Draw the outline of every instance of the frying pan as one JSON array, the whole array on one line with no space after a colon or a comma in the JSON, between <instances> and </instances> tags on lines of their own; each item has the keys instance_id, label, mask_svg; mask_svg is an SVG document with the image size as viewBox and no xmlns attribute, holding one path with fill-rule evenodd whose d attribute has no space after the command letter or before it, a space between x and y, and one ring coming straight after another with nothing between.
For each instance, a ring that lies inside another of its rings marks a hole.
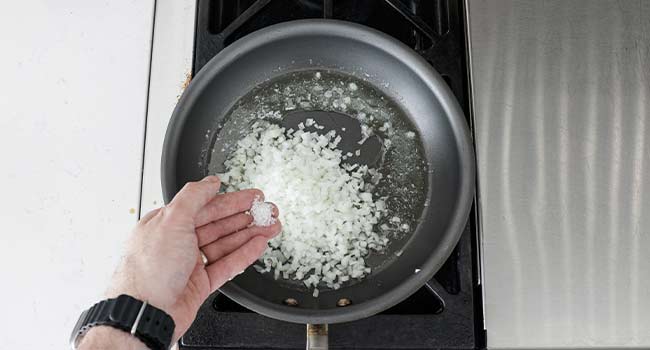
<instances>
[{"instance_id":1,"label":"frying pan","mask_svg":"<svg viewBox=\"0 0 650 350\"><path fill-rule=\"evenodd\" d=\"M343 21L312 19L287 22L264 28L245 37L228 46L203 67L183 93L174 111L166 133L162 156L162 184L165 202L169 202L186 182L199 180L208 173L207 165L210 142L205 139L225 117L238 100L260 84L291 72L313 69L326 69L354 76L364 75L366 81L391 98L407 116L418 132L429 169L426 193L429 203L423 210L415 230L404 242L401 255L389 254L393 260L355 284L322 292L318 298L313 298L310 291L294 288L261 275L251 268L222 287L220 291L240 304L261 314L285 321L310 324L325 324L351 321L373 315L399 303L427 283L450 255L461 234L469 213L474 193L474 156L468 129L462 112L455 98L440 75L424 60L409 48L391 37L367 27ZM294 298L299 305L286 305L287 298ZM339 306L342 299L352 301L344 307Z\"/></svg>"}]
</instances>

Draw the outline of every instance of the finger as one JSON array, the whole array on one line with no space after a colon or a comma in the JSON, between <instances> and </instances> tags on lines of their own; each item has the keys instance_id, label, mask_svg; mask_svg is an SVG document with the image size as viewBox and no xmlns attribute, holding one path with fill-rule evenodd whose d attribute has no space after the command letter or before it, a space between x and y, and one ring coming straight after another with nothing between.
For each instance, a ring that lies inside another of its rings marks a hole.
<instances>
[{"instance_id":1,"label":"finger","mask_svg":"<svg viewBox=\"0 0 650 350\"><path fill-rule=\"evenodd\" d=\"M253 222L253 217L247 213L239 213L229 217L213 222L207 224L196 229L196 232L198 237L199 247L202 247L217 240L218 239L232 233L243 229L249 226ZM277 218L279 214L278 208L273 203L269 203L272 205L272 217Z\"/></svg>"},{"instance_id":2,"label":"finger","mask_svg":"<svg viewBox=\"0 0 650 350\"><path fill-rule=\"evenodd\" d=\"M160 210L162 208L157 208L150 211L142 217L141 216L140 222L141 224L145 224L151 220Z\"/></svg>"},{"instance_id":3,"label":"finger","mask_svg":"<svg viewBox=\"0 0 650 350\"><path fill-rule=\"evenodd\" d=\"M188 182L175 196L168 207L171 211L177 212L181 215L185 215L196 219L197 215L206 204L210 202L217 194L220 187L220 181L218 177L214 176L209 176L198 182Z\"/></svg>"},{"instance_id":4,"label":"finger","mask_svg":"<svg viewBox=\"0 0 650 350\"><path fill-rule=\"evenodd\" d=\"M279 210L277 206L274 203L270 202L266 202L270 204L271 204L272 208L272 217L276 218L279 217Z\"/></svg>"},{"instance_id":5,"label":"finger","mask_svg":"<svg viewBox=\"0 0 650 350\"><path fill-rule=\"evenodd\" d=\"M263 253L267 246L267 237L257 235L235 251L221 259L205 267L210 281L211 293L220 287L226 282L244 270L258 259Z\"/></svg>"},{"instance_id":6,"label":"finger","mask_svg":"<svg viewBox=\"0 0 650 350\"><path fill-rule=\"evenodd\" d=\"M263 236L269 239L277 235L281 230L281 225L279 221L272 225L263 227L261 226L252 226L219 239L201 248L208 260L208 264L212 263L232 253L241 247L253 238L257 236Z\"/></svg>"},{"instance_id":7,"label":"finger","mask_svg":"<svg viewBox=\"0 0 650 350\"><path fill-rule=\"evenodd\" d=\"M257 189L250 189L235 192L231 192L218 195L208 202L207 202L196 216L195 221L196 226L202 226L210 222L219 220L250 209L253 201L258 197L260 201L264 201L264 195L262 191Z\"/></svg>"},{"instance_id":8,"label":"finger","mask_svg":"<svg viewBox=\"0 0 650 350\"><path fill-rule=\"evenodd\" d=\"M253 220L252 216L246 213L239 213L229 217L213 222L207 224L196 229L196 232L198 237L199 247L202 247L224 236L243 229L250 225Z\"/></svg>"}]
</instances>

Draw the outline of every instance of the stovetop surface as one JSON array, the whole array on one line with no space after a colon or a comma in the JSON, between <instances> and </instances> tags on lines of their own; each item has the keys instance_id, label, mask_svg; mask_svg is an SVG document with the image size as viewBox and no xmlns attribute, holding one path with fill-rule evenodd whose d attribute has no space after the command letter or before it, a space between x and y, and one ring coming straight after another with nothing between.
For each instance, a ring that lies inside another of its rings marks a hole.
<instances>
[{"instance_id":1,"label":"stovetop surface","mask_svg":"<svg viewBox=\"0 0 650 350\"><path fill-rule=\"evenodd\" d=\"M270 25L291 20L307 18L332 18L360 23L382 31L410 46L427 60L444 77L468 117L467 75L462 0L407 1L387 0L198 0L193 73L198 72L207 62L226 46L249 33ZM476 225L473 212L453 253L430 283L432 288L424 287L399 304L375 316L362 320L342 324L330 325L330 348L335 349L472 349L484 347L485 339L482 324L482 310L476 268ZM180 342L180 349L303 349L305 345L305 326L275 320L253 313L217 292L211 296L201 308L195 321Z\"/></svg>"}]
</instances>

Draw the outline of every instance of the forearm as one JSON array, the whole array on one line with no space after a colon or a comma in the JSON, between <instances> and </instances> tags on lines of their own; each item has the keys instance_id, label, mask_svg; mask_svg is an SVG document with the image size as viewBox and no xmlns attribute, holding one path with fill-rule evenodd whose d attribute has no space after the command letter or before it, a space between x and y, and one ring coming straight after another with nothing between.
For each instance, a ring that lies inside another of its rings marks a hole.
<instances>
[{"instance_id":1,"label":"forearm","mask_svg":"<svg viewBox=\"0 0 650 350\"><path fill-rule=\"evenodd\" d=\"M136 350L149 349L146 345L137 338L129 333L109 326L98 326L90 329L81 340L77 348L79 350L111 350L115 349L128 350Z\"/></svg>"}]
</instances>

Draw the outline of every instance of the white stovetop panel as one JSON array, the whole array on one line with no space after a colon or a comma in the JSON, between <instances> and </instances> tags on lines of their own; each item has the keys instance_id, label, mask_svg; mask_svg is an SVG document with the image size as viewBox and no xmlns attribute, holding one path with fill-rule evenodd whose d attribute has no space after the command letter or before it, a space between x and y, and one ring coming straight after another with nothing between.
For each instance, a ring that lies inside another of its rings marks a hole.
<instances>
[{"instance_id":1,"label":"white stovetop panel","mask_svg":"<svg viewBox=\"0 0 650 350\"><path fill-rule=\"evenodd\" d=\"M0 314L0 349L66 349L69 335L80 312L100 297L119 257L122 242L136 222L139 203L140 178L154 1L99 1L63 0L59 1L3 1L0 5L0 112L0 149L2 196L0 203L0 228L2 235L0 246L0 265L2 310Z\"/></svg>"},{"instance_id":2,"label":"white stovetop panel","mask_svg":"<svg viewBox=\"0 0 650 350\"><path fill-rule=\"evenodd\" d=\"M167 126L174 108L181 94L191 79L191 74L193 54L195 19L195 1L162 1L158 0L156 8L153 47L151 67L151 86L149 95L147 119L142 188L141 212L145 213L163 204L160 174L162 147Z\"/></svg>"}]
</instances>

